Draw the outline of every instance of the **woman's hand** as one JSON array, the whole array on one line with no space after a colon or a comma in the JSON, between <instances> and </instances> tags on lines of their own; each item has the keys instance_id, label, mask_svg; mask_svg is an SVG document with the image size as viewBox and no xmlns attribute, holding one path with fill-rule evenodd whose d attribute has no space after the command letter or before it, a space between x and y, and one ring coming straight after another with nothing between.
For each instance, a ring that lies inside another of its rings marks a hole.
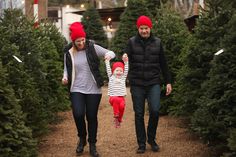
<instances>
[{"instance_id":1,"label":"woman's hand","mask_svg":"<svg viewBox=\"0 0 236 157\"><path fill-rule=\"evenodd\" d=\"M68 83L68 82L67 78L62 78L62 83L63 85L67 85Z\"/></svg>"},{"instance_id":2,"label":"woman's hand","mask_svg":"<svg viewBox=\"0 0 236 157\"><path fill-rule=\"evenodd\" d=\"M109 55L105 55L104 59L107 61L110 61L111 60L111 56Z\"/></svg>"}]
</instances>

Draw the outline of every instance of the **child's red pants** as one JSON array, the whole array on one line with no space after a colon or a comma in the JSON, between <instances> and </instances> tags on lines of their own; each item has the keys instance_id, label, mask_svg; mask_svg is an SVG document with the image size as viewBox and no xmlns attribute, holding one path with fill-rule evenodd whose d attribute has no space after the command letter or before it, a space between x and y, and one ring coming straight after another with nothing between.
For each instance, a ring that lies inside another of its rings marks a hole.
<instances>
[{"instance_id":1,"label":"child's red pants","mask_svg":"<svg viewBox=\"0 0 236 157\"><path fill-rule=\"evenodd\" d=\"M110 96L110 97L109 101L111 105L113 108L114 117L118 117L119 122L123 121L122 120L123 114L124 114L125 104L125 100L123 96Z\"/></svg>"}]
</instances>

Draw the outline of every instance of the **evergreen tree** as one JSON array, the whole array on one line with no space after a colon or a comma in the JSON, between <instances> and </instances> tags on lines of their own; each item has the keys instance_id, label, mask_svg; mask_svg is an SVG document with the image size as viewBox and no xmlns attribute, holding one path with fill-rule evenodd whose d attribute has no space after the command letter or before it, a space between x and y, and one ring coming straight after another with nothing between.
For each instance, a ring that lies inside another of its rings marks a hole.
<instances>
[{"instance_id":1,"label":"evergreen tree","mask_svg":"<svg viewBox=\"0 0 236 157\"><path fill-rule=\"evenodd\" d=\"M56 112L70 108L69 107L69 103L67 95L67 89L62 86L60 81L62 76L63 70L63 64L64 58L65 57L60 54L63 54L62 51L65 45L65 38L60 34L58 29L53 24L49 23L42 25L44 26L39 28L39 31L36 31L36 36L39 40L39 51L42 58L41 62L42 66L41 68L44 79L42 83L38 83L38 85L40 89L40 95L43 95L44 103L47 110L50 118L49 120L54 120Z\"/></svg>"},{"instance_id":2,"label":"evergreen tree","mask_svg":"<svg viewBox=\"0 0 236 157\"><path fill-rule=\"evenodd\" d=\"M236 88L236 52L235 54L236 48L236 12L234 14L224 28L226 31L226 33L221 41L220 46L225 50L222 54L214 56L212 63L212 67L209 73L209 80L205 81L202 87L204 94L198 99L197 103L199 107L194 114L192 118L192 129L201 135L205 139L210 141L210 143L215 143L217 148L221 148L221 150L226 151L235 151L236 149L235 140L235 135L234 137L236 126L236 92L235 94ZM229 16L232 14L228 9L226 12L229 12ZM226 146L230 146L228 150Z\"/></svg>"},{"instance_id":3,"label":"evergreen tree","mask_svg":"<svg viewBox=\"0 0 236 157\"><path fill-rule=\"evenodd\" d=\"M107 47L108 45L108 41L105 32L103 28L103 24L100 16L97 10L93 7L89 7L84 13L83 15L82 22L84 26L86 34L86 38L89 39L96 41L94 42L104 47Z\"/></svg>"},{"instance_id":4,"label":"evergreen tree","mask_svg":"<svg viewBox=\"0 0 236 157\"><path fill-rule=\"evenodd\" d=\"M140 1L134 0L129 0L127 4L127 6L124 12L121 16L119 25L111 44L111 48L117 55L117 57L119 57L124 53L123 51L126 45L129 38L137 34L137 30L136 21L139 16L144 15L152 17L148 9L144 0L138 0Z\"/></svg>"},{"instance_id":5,"label":"evergreen tree","mask_svg":"<svg viewBox=\"0 0 236 157\"><path fill-rule=\"evenodd\" d=\"M42 42L43 46L39 46L42 48L41 52L43 52L42 56L43 56L45 63L42 64L46 66L45 67L44 69L47 74L46 78L49 83L50 88L48 92L51 94L49 95L45 93L47 95L52 98L51 99L52 107L50 111L54 114L55 112L62 111L69 108L69 104L70 104L68 96L68 90L66 86L62 86L60 81L62 76L64 65L63 67L64 57L64 53L62 53L66 44L67 44L65 37L61 34L57 27L53 24L48 22L48 23L43 24L43 28L41 25L40 30L39 32L38 30L38 35L40 39L46 38L46 40L39 41ZM52 119L56 118L55 116L51 116L53 117ZM46 98L46 101L51 100Z\"/></svg>"},{"instance_id":6,"label":"evergreen tree","mask_svg":"<svg viewBox=\"0 0 236 157\"><path fill-rule=\"evenodd\" d=\"M34 139L33 141L31 129L25 125L25 119L21 110L21 107L18 102L14 94L13 90L6 80L7 80L7 70L3 69L1 61L0 62L0 88L1 86L0 93L0 147L0 151L1 157L31 157L36 156L36 143Z\"/></svg>"},{"instance_id":7,"label":"evergreen tree","mask_svg":"<svg viewBox=\"0 0 236 157\"><path fill-rule=\"evenodd\" d=\"M210 9L203 13L203 16L198 20L196 28L192 38L189 38L189 42L186 46L185 51L183 54L181 59L184 65L180 70L177 77L178 83L177 81L178 87L176 90L175 99L177 103L172 108L172 113L177 114L188 116L191 116L198 107L196 103L197 98L198 98L202 95L204 90L200 88L203 82L208 79L208 73L210 69L210 62L213 58L213 54L220 49L220 40L224 35L226 30L224 28L225 24L229 21L230 17L227 12L222 11L225 9L218 9L223 7L217 3L208 3ZM215 10L222 10L220 14Z\"/></svg>"},{"instance_id":8,"label":"evergreen tree","mask_svg":"<svg viewBox=\"0 0 236 157\"><path fill-rule=\"evenodd\" d=\"M236 128L232 129L230 129L230 134L229 132L230 136L227 141L228 141L228 146L231 152L227 153L223 153L225 154L224 157L229 157L230 156L231 157L236 156Z\"/></svg>"},{"instance_id":9,"label":"evergreen tree","mask_svg":"<svg viewBox=\"0 0 236 157\"><path fill-rule=\"evenodd\" d=\"M42 132L39 130L45 130L47 126L47 111L44 106L42 96L39 96L39 88L37 88L37 83L42 83L41 78L43 78L41 70L40 59L42 59L38 52L39 46L38 48L39 43L35 37L35 33L33 30L33 21L31 22L26 19L19 10L6 10L3 17L0 21L0 25L4 28L0 33L3 40L0 44L1 56L4 61L3 66L7 67L8 77L8 83L11 84L14 90L16 98L19 99L19 103L22 107L22 109L26 116L26 125L30 127L33 131L33 135L38 133L36 132ZM22 63L17 62L12 56L14 55L18 57L18 58L22 60ZM33 74L36 77L35 80L32 77Z\"/></svg>"},{"instance_id":10,"label":"evergreen tree","mask_svg":"<svg viewBox=\"0 0 236 157\"><path fill-rule=\"evenodd\" d=\"M166 58L167 58L168 66L170 70L172 79L172 86L175 88L176 77L177 73L182 65L180 61L179 62L179 57L184 47L186 43L187 45L187 39L189 35L187 28L179 14L173 10L166 8L168 7L162 6L158 11L158 13L155 19L156 19L157 24L153 27L153 34L161 39ZM163 85L162 90L161 108L160 112L163 113L168 113L169 107L170 106L174 103L172 98L174 94L174 93L170 95L167 97L165 95L165 90L166 90Z\"/></svg>"},{"instance_id":11,"label":"evergreen tree","mask_svg":"<svg viewBox=\"0 0 236 157\"><path fill-rule=\"evenodd\" d=\"M49 40L54 44L57 51L59 55L59 58L58 58L60 62L63 62L64 60L64 53L62 53L66 44L67 44L67 42L64 36L63 36L55 25L49 22L43 24L43 28L42 26L40 27L41 31L40 30L41 35L48 37Z\"/></svg>"},{"instance_id":12,"label":"evergreen tree","mask_svg":"<svg viewBox=\"0 0 236 157\"><path fill-rule=\"evenodd\" d=\"M60 81L62 73L62 62L59 58L59 53L55 45L59 39L55 40L51 37L54 36L48 32L52 29L46 29L47 27L41 26L37 29L33 28L33 21L29 21L19 10L6 10L4 15L0 20L0 25L2 28L0 31L1 38L0 45L0 49L1 53L0 56L3 60L3 65L6 66L9 74L8 83L12 85L15 95L22 107L22 109L26 116L26 125L30 127L33 131L33 135L37 136L47 131L48 123L54 119L57 111L64 108L66 99L61 86ZM13 57L14 55L21 59L23 63L18 63Z\"/></svg>"},{"instance_id":13,"label":"evergreen tree","mask_svg":"<svg viewBox=\"0 0 236 157\"><path fill-rule=\"evenodd\" d=\"M161 7L161 2L160 1L162 0L145 0L147 5L147 7L150 11L150 12L154 18L155 17L156 17L158 13L158 9L162 8Z\"/></svg>"}]
</instances>

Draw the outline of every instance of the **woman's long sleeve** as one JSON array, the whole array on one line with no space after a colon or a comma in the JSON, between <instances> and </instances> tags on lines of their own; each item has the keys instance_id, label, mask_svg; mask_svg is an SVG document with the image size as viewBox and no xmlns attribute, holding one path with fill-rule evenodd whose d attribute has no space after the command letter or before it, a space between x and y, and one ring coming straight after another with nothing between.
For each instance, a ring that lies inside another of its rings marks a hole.
<instances>
[{"instance_id":1,"label":"woman's long sleeve","mask_svg":"<svg viewBox=\"0 0 236 157\"><path fill-rule=\"evenodd\" d=\"M64 68L63 75L63 79L68 79L68 74L66 64L66 54L64 54Z\"/></svg>"}]
</instances>

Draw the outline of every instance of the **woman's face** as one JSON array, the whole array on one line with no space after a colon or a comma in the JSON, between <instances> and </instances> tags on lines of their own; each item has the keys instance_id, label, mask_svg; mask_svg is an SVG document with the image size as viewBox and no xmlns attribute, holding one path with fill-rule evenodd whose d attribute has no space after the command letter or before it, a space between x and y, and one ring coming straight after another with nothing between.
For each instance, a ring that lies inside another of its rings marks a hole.
<instances>
[{"instance_id":1,"label":"woman's face","mask_svg":"<svg viewBox=\"0 0 236 157\"><path fill-rule=\"evenodd\" d=\"M74 46L75 46L77 50L80 50L84 48L85 47L85 43L86 39L83 37L79 37L81 38L77 38L74 42Z\"/></svg>"}]
</instances>

